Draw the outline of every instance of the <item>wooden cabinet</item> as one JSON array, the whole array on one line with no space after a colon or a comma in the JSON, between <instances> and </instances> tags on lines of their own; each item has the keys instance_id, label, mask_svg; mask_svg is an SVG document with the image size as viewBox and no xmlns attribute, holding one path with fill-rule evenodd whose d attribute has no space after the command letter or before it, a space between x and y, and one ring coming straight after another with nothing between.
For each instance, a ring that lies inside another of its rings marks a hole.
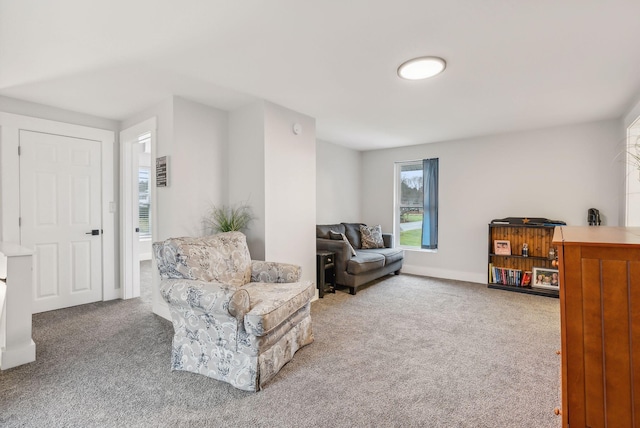
<instances>
[{"instance_id":1,"label":"wooden cabinet","mask_svg":"<svg viewBox=\"0 0 640 428\"><path fill-rule=\"evenodd\" d=\"M493 273L494 268L512 270L516 272L532 272L534 267L540 268L555 269L552 265L553 259L549 259L549 249L553 246L552 242L555 225L538 224L497 224L493 222L489 224L488 239L488 288L493 288L532 294L558 297L558 290L522 286L521 281L516 286L515 281L505 284L500 284ZM504 241L509 241L511 249L511 255L501 255L495 254L494 245L495 240ZM522 246L526 243L528 247L528 254L525 258L522 254Z\"/></svg>"},{"instance_id":2,"label":"wooden cabinet","mask_svg":"<svg viewBox=\"0 0 640 428\"><path fill-rule=\"evenodd\" d=\"M552 242L557 246L560 275L560 297L562 354L562 411L563 427L640 427L640 228L596 227L563 227L556 228Z\"/></svg>"}]
</instances>

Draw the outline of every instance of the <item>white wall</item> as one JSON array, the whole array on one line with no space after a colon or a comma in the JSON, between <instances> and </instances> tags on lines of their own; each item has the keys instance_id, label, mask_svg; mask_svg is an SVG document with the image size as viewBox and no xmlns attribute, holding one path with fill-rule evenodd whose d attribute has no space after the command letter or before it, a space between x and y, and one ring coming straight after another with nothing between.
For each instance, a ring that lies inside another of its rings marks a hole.
<instances>
[{"instance_id":1,"label":"white wall","mask_svg":"<svg viewBox=\"0 0 640 428\"><path fill-rule=\"evenodd\" d=\"M577 125L384 150L363 152L362 205L363 221L370 224L381 224L384 230L392 230L393 223L394 162L436 157L440 159L439 249L435 253L407 250L403 272L485 283L486 279L487 257L487 224L493 219L511 216L545 217L565 221L570 225L586 225L587 208L599 208L605 225L618 225L620 189L624 187L623 163L620 157L620 142L625 136L620 120L611 120Z\"/></svg>"},{"instance_id":2,"label":"white wall","mask_svg":"<svg viewBox=\"0 0 640 428\"><path fill-rule=\"evenodd\" d=\"M172 207L168 212L164 231L167 235L160 232L162 239L171 236L200 236L204 234L203 217L211 206L223 203L226 196L227 178L227 112L177 97L174 97L174 138L170 162L171 173L169 188L158 188L159 200L162 196L162 192L168 190L164 202Z\"/></svg>"},{"instance_id":3,"label":"white wall","mask_svg":"<svg viewBox=\"0 0 640 428\"><path fill-rule=\"evenodd\" d=\"M260 101L231 112L229 116L229 203L249 202L257 218L246 232L252 259L296 264L302 267L303 279L315 282L316 159L315 135L315 119L266 101ZM296 136L292 129L294 122L302 125L302 132Z\"/></svg>"},{"instance_id":4,"label":"white wall","mask_svg":"<svg viewBox=\"0 0 640 428\"><path fill-rule=\"evenodd\" d=\"M634 105L634 106L630 108L628 112L623 118L623 124L625 128L627 128L640 117L640 100L638 100Z\"/></svg>"},{"instance_id":5,"label":"white wall","mask_svg":"<svg viewBox=\"0 0 640 428\"><path fill-rule=\"evenodd\" d=\"M315 119L274 104L265 102L265 246L265 260L296 264L302 266L302 279L315 282L316 275L315 260L316 249L315 236L316 204L316 142ZM302 130L298 136L293 133L292 128L295 123L301 124Z\"/></svg>"},{"instance_id":6,"label":"white wall","mask_svg":"<svg viewBox=\"0 0 640 428\"><path fill-rule=\"evenodd\" d=\"M361 152L318 139L316 143L316 204L317 208L316 219L316 224L330 224L344 222L361 222L360 206L361 188Z\"/></svg>"},{"instance_id":7,"label":"white wall","mask_svg":"<svg viewBox=\"0 0 640 428\"><path fill-rule=\"evenodd\" d=\"M229 164L227 179L228 185L228 198L227 203L231 205L244 204L251 206L255 218L245 232L250 253L254 260L265 260L265 188L264 184L265 170L265 144L264 103L260 101L245 106L229 113L229 146L228 150Z\"/></svg>"},{"instance_id":8,"label":"white wall","mask_svg":"<svg viewBox=\"0 0 640 428\"><path fill-rule=\"evenodd\" d=\"M156 188L156 216L158 236L152 237L156 241L181 236L201 236L204 232L202 219L210 205L223 203L226 195L227 119L227 112L178 97L173 97L123 122L122 126L123 130L150 117L157 116L157 140L155 157L169 156L168 186Z\"/></svg>"},{"instance_id":9,"label":"white wall","mask_svg":"<svg viewBox=\"0 0 640 428\"><path fill-rule=\"evenodd\" d=\"M119 125L118 121L103 118L44 105L8 97L0 96L0 111L32 117L85 126L101 129L110 130L115 132L119 131ZM113 159L119 159L115 155Z\"/></svg>"}]
</instances>

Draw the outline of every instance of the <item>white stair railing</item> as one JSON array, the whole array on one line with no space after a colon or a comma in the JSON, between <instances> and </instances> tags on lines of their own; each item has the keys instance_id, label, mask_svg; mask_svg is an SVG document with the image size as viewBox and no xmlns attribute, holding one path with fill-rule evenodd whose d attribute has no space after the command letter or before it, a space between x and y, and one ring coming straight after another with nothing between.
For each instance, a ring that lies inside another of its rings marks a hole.
<instances>
[{"instance_id":1,"label":"white stair railing","mask_svg":"<svg viewBox=\"0 0 640 428\"><path fill-rule=\"evenodd\" d=\"M32 338L32 300L33 262L33 251L14 243L0 242L0 370L4 370L35 361L35 344Z\"/></svg>"},{"instance_id":2,"label":"white stair railing","mask_svg":"<svg viewBox=\"0 0 640 428\"><path fill-rule=\"evenodd\" d=\"M4 313L5 304L6 290L6 284L4 281L0 280L0 320L1 320Z\"/></svg>"}]
</instances>

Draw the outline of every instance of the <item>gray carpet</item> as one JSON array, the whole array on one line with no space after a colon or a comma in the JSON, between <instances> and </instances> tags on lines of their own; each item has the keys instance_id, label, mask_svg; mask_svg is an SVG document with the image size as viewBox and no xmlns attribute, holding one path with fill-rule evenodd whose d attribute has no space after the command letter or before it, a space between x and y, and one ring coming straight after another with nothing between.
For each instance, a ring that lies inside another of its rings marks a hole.
<instances>
[{"instance_id":1,"label":"gray carpet","mask_svg":"<svg viewBox=\"0 0 640 428\"><path fill-rule=\"evenodd\" d=\"M171 372L169 367L172 324L150 312L151 303L148 291L139 299L98 303L34 315L34 340L37 346L37 362L0 372L0 426L7 427L222 427L557 427L561 422L552 409L559 404L559 357L554 353L560 346L558 300L488 289L478 284L401 275L376 281L353 296L341 290L311 304L315 342L301 350L262 391L255 393L242 392L222 382L186 372Z\"/></svg>"}]
</instances>

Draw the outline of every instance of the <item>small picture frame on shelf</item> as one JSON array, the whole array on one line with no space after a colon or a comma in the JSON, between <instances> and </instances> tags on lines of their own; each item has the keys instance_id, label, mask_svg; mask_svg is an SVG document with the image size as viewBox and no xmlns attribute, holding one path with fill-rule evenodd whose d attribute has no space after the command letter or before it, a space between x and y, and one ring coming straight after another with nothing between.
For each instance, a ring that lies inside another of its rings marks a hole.
<instances>
[{"instance_id":1,"label":"small picture frame on shelf","mask_svg":"<svg viewBox=\"0 0 640 428\"><path fill-rule=\"evenodd\" d=\"M510 241L506 240L494 240L494 254L499 255L511 255L511 250Z\"/></svg>"},{"instance_id":2,"label":"small picture frame on shelf","mask_svg":"<svg viewBox=\"0 0 640 428\"><path fill-rule=\"evenodd\" d=\"M535 288L540 288L554 290L559 290L559 280L558 269L544 268L534 267L532 273L532 281L531 286Z\"/></svg>"}]
</instances>

